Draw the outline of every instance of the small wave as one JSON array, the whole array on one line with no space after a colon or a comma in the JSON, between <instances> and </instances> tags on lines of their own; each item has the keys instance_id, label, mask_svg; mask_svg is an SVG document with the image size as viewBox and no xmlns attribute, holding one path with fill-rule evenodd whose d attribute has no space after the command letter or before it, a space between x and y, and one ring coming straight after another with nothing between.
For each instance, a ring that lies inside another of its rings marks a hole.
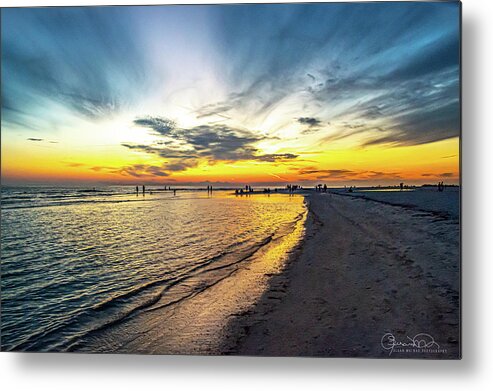
<instances>
[{"instance_id":1,"label":"small wave","mask_svg":"<svg viewBox=\"0 0 493 391\"><path fill-rule=\"evenodd\" d=\"M49 202L43 203L39 202L38 204L35 203L27 205L14 205L6 207L2 205L2 209L8 210L15 209L24 209L39 208L59 206L64 206L78 204L87 204L110 203L116 203L137 202L152 201L156 201L156 199L147 199L144 198L140 199L112 200L70 200L63 202Z\"/></svg>"},{"instance_id":2,"label":"small wave","mask_svg":"<svg viewBox=\"0 0 493 391\"><path fill-rule=\"evenodd\" d=\"M188 279L199 276L204 273L208 273L228 268L246 260L263 246L270 242L275 232L260 242L245 250L246 254L229 262L209 268L207 267L228 256L235 256L235 250L225 251L189 269L174 277L166 277L151 281L121 294L112 297L87 309L81 311L71 318L54 326L45 328L37 333L32 334L21 342L6 349L14 351L29 351L47 348L51 351L50 338L77 324L86 324L83 319L91 319L114 308L125 306L127 299L137 299L139 295L156 286L165 285L162 289L137 303L129 309L120 313L113 317L106 317L102 323L93 324L84 333L78 332L75 337L68 338L67 340L56 345L58 349L62 348L75 338L79 338L116 324L128 318L140 310L147 308L158 302L167 291ZM164 306L175 304L198 292L193 290L188 294L171 301ZM212 285L206 285L201 291ZM164 307L161 305L155 309Z\"/></svg>"}]
</instances>

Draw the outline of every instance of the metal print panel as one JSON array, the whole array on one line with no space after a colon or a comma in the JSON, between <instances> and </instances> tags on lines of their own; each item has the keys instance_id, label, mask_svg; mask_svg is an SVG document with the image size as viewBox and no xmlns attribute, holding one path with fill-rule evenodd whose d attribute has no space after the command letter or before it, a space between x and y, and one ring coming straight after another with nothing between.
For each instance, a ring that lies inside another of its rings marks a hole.
<instances>
[{"instance_id":1,"label":"metal print panel","mask_svg":"<svg viewBox=\"0 0 493 391\"><path fill-rule=\"evenodd\" d=\"M115 353L454 359L460 358L460 42L461 3L457 2L351 2L346 3L17 8L1 9L1 349L7 351Z\"/></svg>"}]
</instances>

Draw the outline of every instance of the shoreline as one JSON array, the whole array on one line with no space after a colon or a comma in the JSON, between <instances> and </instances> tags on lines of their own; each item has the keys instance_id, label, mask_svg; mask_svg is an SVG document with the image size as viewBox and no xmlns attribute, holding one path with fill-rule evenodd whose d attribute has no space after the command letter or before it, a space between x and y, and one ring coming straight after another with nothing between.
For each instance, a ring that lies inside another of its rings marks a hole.
<instances>
[{"instance_id":1,"label":"shoreline","mask_svg":"<svg viewBox=\"0 0 493 391\"><path fill-rule=\"evenodd\" d=\"M221 344L217 354L222 355L244 355L240 353L239 354L243 340L248 337L251 328L255 326L258 322L268 321L268 316L285 297L290 283L290 278L289 274L294 263L298 261L308 240L314 236L318 227L321 223L316 215L310 210L310 193L304 194L306 205L306 216L304 222L304 229L302 237L294 247L284 263L283 268L279 273L269 275L266 289L256 302L251 305L246 311L238 314L231 320L227 326L227 332Z\"/></svg>"},{"instance_id":2,"label":"shoreline","mask_svg":"<svg viewBox=\"0 0 493 391\"><path fill-rule=\"evenodd\" d=\"M414 208L392 205L364 197L352 197L331 193L311 193L306 196L308 211L304 238L281 274L272 276L267 290L250 310L230 321L228 337L224 339L221 354L272 356L299 356L456 359L460 357L459 302L459 226L458 221ZM422 332L434 339L428 342L429 349L389 349L383 337L391 333L397 342L408 341Z\"/></svg>"}]
</instances>

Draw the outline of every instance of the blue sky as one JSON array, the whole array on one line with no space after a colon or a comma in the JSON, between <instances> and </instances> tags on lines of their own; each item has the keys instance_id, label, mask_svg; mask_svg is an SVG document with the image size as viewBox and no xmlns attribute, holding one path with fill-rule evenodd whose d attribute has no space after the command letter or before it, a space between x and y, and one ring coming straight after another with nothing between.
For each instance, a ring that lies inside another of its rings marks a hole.
<instances>
[{"instance_id":1,"label":"blue sky","mask_svg":"<svg viewBox=\"0 0 493 391\"><path fill-rule=\"evenodd\" d=\"M142 118L156 122L172 120L180 129L173 148L183 147L181 152L204 147L185 135L223 133L221 149L229 156L247 151L255 141L252 157L261 149L266 156L276 154L276 139L293 140L305 137L308 144L350 140L362 147L378 145L418 145L456 137L459 133L459 9L458 2L380 3L243 5L2 9L2 138L35 139L72 142L90 137L99 144L97 124L123 123L146 132L153 131L152 126L143 126ZM149 152L155 141L142 138L132 140L129 129L112 140L122 148ZM222 158L213 152L199 156L213 160Z\"/></svg>"}]
</instances>

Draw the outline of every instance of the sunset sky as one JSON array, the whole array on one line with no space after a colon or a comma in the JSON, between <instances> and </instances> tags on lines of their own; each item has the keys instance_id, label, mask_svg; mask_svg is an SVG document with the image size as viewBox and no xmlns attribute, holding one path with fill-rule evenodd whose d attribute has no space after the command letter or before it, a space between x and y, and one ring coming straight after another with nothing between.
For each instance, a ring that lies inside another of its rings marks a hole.
<instances>
[{"instance_id":1,"label":"sunset sky","mask_svg":"<svg viewBox=\"0 0 493 391\"><path fill-rule=\"evenodd\" d=\"M415 184L443 182L458 183L460 115L459 86L459 6L458 2L416 3L380 3L196 6L1 9L2 60L1 159L3 184L69 183L120 184L202 184L206 182L221 184L281 184L286 183L344 185Z\"/></svg>"}]
</instances>

